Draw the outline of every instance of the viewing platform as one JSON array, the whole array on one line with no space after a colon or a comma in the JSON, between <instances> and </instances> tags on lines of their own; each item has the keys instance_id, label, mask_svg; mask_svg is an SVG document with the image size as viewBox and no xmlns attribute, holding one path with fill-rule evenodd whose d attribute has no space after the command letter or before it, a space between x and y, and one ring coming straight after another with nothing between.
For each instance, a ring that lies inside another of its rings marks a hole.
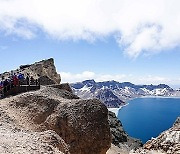
<instances>
[{"instance_id":1,"label":"viewing platform","mask_svg":"<svg viewBox=\"0 0 180 154\"><path fill-rule=\"evenodd\" d=\"M21 93L35 90L39 90L40 89L40 85L20 85L18 86L9 88L9 89L4 91L4 87L3 89L1 89L0 94L0 96L1 94L0 99L10 96L13 96ZM8 88L7 86L6 88Z\"/></svg>"}]
</instances>

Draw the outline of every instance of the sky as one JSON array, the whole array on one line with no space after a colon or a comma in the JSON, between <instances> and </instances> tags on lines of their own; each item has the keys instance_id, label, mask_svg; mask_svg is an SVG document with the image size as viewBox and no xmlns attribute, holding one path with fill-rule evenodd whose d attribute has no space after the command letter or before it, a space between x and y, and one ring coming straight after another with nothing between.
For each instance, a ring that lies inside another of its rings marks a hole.
<instances>
[{"instance_id":1,"label":"sky","mask_svg":"<svg viewBox=\"0 0 180 154\"><path fill-rule=\"evenodd\" d=\"M0 64L0 73L14 69L23 64L30 64L43 59L54 58L57 70L61 74L62 82L76 82L88 79L95 79L95 81L100 81L115 80L120 82L124 82L128 81L137 84L158 84L163 83L171 85L175 87L180 87L180 19L180 0L86 0L0 0L0 51L1 55Z\"/></svg>"}]
</instances>

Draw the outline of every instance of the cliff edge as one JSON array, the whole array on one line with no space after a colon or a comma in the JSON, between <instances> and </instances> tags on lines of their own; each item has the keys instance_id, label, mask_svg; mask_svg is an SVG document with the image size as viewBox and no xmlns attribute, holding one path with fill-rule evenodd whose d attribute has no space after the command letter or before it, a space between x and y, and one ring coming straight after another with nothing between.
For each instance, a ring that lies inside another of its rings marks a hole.
<instances>
[{"instance_id":1,"label":"cliff edge","mask_svg":"<svg viewBox=\"0 0 180 154\"><path fill-rule=\"evenodd\" d=\"M116 154L120 153L123 154L127 154L133 149L137 149L143 145L141 141L138 139L133 138L128 135L125 131L121 122L116 116L114 112L109 111L108 115L108 119L110 127L111 135L112 133L112 142L111 147L107 152L106 154Z\"/></svg>"}]
</instances>

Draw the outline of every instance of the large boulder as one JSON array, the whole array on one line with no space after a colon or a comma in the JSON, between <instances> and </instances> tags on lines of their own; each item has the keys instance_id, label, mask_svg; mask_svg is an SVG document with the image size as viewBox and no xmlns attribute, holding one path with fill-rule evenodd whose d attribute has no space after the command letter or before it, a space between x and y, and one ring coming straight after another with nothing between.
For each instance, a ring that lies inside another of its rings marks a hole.
<instances>
[{"instance_id":1,"label":"large boulder","mask_svg":"<svg viewBox=\"0 0 180 154\"><path fill-rule=\"evenodd\" d=\"M29 92L1 100L0 101L0 105L2 108L9 116L12 119L13 123L17 128L34 132L42 132L51 130L55 132L64 142L65 147L60 141L55 145L61 152L75 154L105 154L109 148L111 143L111 137L110 130L108 122L108 111L105 105L96 99L82 100L67 90L61 89L59 87L45 86L37 91Z\"/></svg>"},{"instance_id":2,"label":"large boulder","mask_svg":"<svg viewBox=\"0 0 180 154\"><path fill-rule=\"evenodd\" d=\"M8 108L7 104L1 104L5 102L1 101L0 102L0 139L1 137L0 144L0 153L3 154L33 154L31 153L38 154L42 153L51 154L58 154L69 153L68 145L65 142L55 131L51 130L44 131L40 131L36 132L29 129L25 129L18 125L19 120L12 117L12 115L7 112Z\"/></svg>"}]
</instances>

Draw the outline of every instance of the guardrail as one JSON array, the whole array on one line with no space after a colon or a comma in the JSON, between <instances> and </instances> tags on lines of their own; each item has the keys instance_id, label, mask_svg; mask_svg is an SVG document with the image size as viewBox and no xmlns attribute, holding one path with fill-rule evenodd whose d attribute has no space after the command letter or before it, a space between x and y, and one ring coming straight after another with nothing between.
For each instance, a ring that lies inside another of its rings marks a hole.
<instances>
[{"instance_id":1,"label":"guardrail","mask_svg":"<svg viewBox=\"0 0 180 154\"><path fill-rule=\"evenodd\" d=\"M36 90L40 89L40 85L20 85L16 86L8 85L0 89L0 98L4 98L11 95L17 95L17 94L29 91Z\"/></svg>"}]
</instances>

